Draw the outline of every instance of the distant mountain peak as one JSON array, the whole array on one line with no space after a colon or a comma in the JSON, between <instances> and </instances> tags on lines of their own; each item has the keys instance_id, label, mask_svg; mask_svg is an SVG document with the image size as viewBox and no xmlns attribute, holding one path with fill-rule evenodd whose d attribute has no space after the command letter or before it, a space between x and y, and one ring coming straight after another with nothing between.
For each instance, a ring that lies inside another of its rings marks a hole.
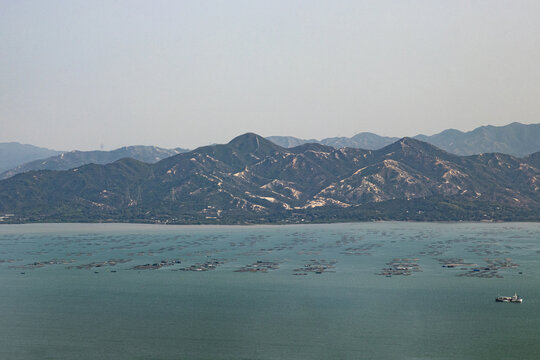
<instances>
[{"instance_id":1,"label":"distant mountain peak","mask_svg":"<svg viewBox=\"0 0 540 360\"><path fill-rule=\"evenodd\" d=\"M428 144L424 142L410 137L403 137L393 143L394 144L388 145L391 146L412 147L417 147L421 145L422 144Z\"/></svg>"},{"instance_id":2,"label":"distant mountain peak","mask_svg":"<svg viewBox=\"0 0 540 360\"><path fill-rule=\"evenodd\" d=\"M395 154L400 153L404 156L421 156L440 157L444 158L451 157L455 157L455 155L449 153L433 145L423 141L414 138L408 137L404 137L393 143L383 148L375 151L384 154Z\"/></svg>"},{"instance_id":3,"label":"distant mountain peak","mask_svg":"<svg viewBox=\"0 0 540 360\"><path fill-rule=\"evenodd\" d=\"M396 142L404 146L414 147L417 148L421 148L423 149L427 147L431 149L437 149L436 147L424 141L419 140L411 137L404 137L399 140Z\"/></svg>"},{"instance_id":4,"label":"distant mountain peak","mask_svg":"<svg viewBox=\"0 0 540 360\"><path fill-rule=\"evenodd\" d=\"M269 151L282 151L283 149L281 146L277 145L261 136L257 134L249 132L236 137L227 144L240 151L250 153L261 152L265 153Z\"/></svg>"},{"instance_id":5,"label":"distant mountain peak","mask_svg":"<svg viewBox=\"0 0 540 360\"><path fill-rule=\"evenodd\" d=\"M256 141L261 139L265 139L263 137L255 133L251 132L248 132L237 136L231 140L228 144L233 145L238 143L242 143L250 141Z\"/></svg>"}]
</instances>

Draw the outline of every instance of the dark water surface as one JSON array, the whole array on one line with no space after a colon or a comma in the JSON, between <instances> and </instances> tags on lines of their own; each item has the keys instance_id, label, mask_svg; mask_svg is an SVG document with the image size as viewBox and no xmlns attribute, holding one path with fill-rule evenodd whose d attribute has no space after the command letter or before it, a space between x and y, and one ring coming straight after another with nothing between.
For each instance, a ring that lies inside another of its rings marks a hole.
<instances>
[{"instance_id":1,"label":"dark water surface","mask_svg":"<svg viewBox=\"0 0 540 360\"><path fill-rule=\"evenodd\" d=\"M540 351L540 224L472 224L390 223L232 227L127 225L123 224L53 224L0 226L0 359L538 359ZM497 295L511 295L517 292L524 298L523 304L504 304L493 301Z\"/></svg>"}]
</instances>

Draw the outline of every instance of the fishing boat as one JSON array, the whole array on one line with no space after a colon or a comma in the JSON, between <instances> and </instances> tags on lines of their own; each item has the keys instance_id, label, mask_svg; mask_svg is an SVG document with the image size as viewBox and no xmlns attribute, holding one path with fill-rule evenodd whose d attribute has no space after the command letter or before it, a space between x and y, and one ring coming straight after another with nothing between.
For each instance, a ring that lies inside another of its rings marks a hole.
<instances>
[{"instance_id":1,"label":"fishing boat","mask_svg":"<svg viewBox=\"0 0 540 360\"><path fill-rule=\"evenodd\" d=\"M498 302L505 302L522 303L523 301L523 299L516 293L512 296L498 296L495 300Z\"/></svg>"}]
</instances>

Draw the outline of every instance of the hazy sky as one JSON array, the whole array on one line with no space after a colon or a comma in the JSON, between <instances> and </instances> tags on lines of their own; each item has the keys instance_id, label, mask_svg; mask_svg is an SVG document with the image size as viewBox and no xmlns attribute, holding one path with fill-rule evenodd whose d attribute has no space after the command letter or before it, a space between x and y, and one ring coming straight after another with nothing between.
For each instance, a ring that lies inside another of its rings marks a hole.
<instances>
[{"instance_id":1,"label":"hazy sky","mask_svg":"<svg viewBox=\"0 0 540 360\"><path fill-rule=\"evenodd\" d=\"M202 1L102 1L0 0L0 142L17 141L61 150L111 148L137 144L192 148L211 143L222 143L251 130L264 136L287 135L305 138L351 136L364 130L390 136L433 134L447 128L470 130L483 124L502 125L515 121L527 123L540 123L540 1L509 0L341 1L246 0Z\"/></svg>"}]
</instances>

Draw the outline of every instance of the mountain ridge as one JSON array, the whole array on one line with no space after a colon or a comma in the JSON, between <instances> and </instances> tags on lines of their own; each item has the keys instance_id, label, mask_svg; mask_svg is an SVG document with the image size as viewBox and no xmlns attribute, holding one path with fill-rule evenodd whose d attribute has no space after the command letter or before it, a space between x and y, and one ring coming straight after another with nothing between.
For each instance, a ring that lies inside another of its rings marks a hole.
<instances>
[{"instance_id":1,"label":"mountain ridge","mask_svg":"<svg viewBox=\"0 0 540 360\"><path fill-rule=\"evenodd\" d=\"M496 152L505 153L516 156L525 156L540 150L540 124L523 124L515 122L502 126L496 126L488 125L479 127L467 132L454 129L446 129L439 133L430 136L421 134L411 137L429 143L449 152L459 155L476 155L482 153ZM345 147L352 147L375 150L395 142L400 138L382 136L367 132L363 132L350 137L335 137L318 140L313 139L305 140L288 136L283 137L277 136L271 136L267 138L286 148L290 144L299 145L307 142L325 144L336 148Z\"/></svg>"},{"instance_id":2,"label":"mountain ridge","mask_svg":"<svg viewBox=\"0 0 540 360\"><path fill-rule=\"evenodd\" d=\"M105 164L113 162L122 158L128 157L145 162L152 163L156 162L164 158L188 151L180 148L171 149L167 149L151 146L136 145L134 146L127 146L109 151L103 151L99 150L91 151L76 151L65 152L43 159L38 159L15 167L0 174L0 179L5 179L20 173L36 170L66 170L91 163L100 164Z\"/></svg>"},{"instance_id":3,"label":"mountain ridge","mask_svg":"<svg viewBox=\"0 0 540 360\"><path fill-rule=\"evenodd\" d=\"M61 153L61 151L49 149L28 144L23 144L16 142L5 142L0 144L0 173L4 172L21 164L48 157L57 155Z\"/></svg>"},{"instance_id":4,"label":"mountain ridge","mask_svg":"<svg viewBox=\"0 0 540 360\"><path fill-rule=\"evenodd\" d=\"M411 137L429 143L449 152L459 155L471 155L492 152L507 153L516 156L525 156L540 150L540 124L523 124L515 122L504 126L482 126L468 132L464 132L454 129L447 129L437 134L429 136L421 134ZM100 164L108 163L124 157L132 157L139 160L151 163L187 150L179 148L171 149L165 149L149 146L131 146L103 152L95 151L82 152L78 151L64 152L68 159L64 161L56 156L63 153L55 150L42 149L48 155L54 155L47 158L43 158L43 153L37 153L25 159L30 161L22 161L19 156L1 149L17 145L24 147L34 148L33 146L14 143L0 143L0 179L4 179L18 173L33 170L64 170L92 162ZM314 143L335 148L348 147L373 150L382 148L399 140L395 137L386 137L367 132L361 132L349 138L343 137L333 137L320 140L311 139L305 140L288 136L282 137L271 136L266 138L277 145L287 149L293 148L309 143ZM121 155L111 155L120 150L140 148L154 149L154 155L126 151ZM253 133L247 133L246 136L255 138ZM260 143L263 138L257 135Z\"/></svg>"}]
</instances>

